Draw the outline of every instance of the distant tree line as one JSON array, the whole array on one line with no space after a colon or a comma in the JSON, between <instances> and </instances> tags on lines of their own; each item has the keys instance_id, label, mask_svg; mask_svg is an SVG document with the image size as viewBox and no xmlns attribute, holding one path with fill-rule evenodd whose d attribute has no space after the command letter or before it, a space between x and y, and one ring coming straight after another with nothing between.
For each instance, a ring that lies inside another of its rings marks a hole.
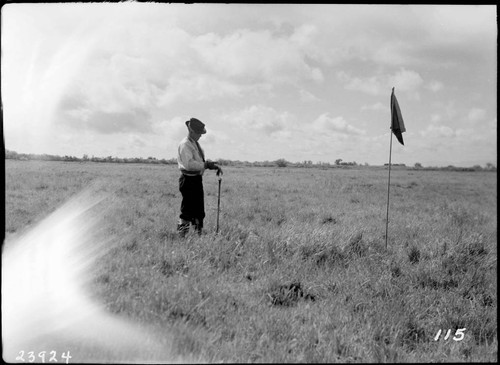
<instances>
[{"instance_id":1,"label":"distant tree line","mask_svg":"<svg viewBox=\"0 0 500 365\"><path fill-rule=\"evenodd\" d=\"M417 162L414 166L413 169L432 170L438 170L459 171L497 171L497 170L496 166L491 163L486 163L484 169L483 167L479 165L475 165L471 167L457 167L453 165L449 165L445 167L423 167L422 164Z\"/></svg>"},{"instance_id":2,"label":"distant tree line","mask_svg":"<svg viewBox=\"0 0 500 365\"><path fill-rule=\"evenodd\" d=\"M125 163L138 163L161 164L177 164L176 159L158 159L154 157L142 158L122 158L110 156L102 157L89 156L85 153L81 158L74 156L70 156L66 155L64 156L45 154L30 154L18 153L14 151L5 150L5 159L28 160L59 161L80 162L102 162Z\"/></svg>"},{"instance_id":3,"label":"distant tree line","mask_svg":"<svg viewBox=\"0 0 500 365\"><path fill-rule=\"evenodd\" d=\"M64 156L45 154L32 154L18 153L14 151L5 150L5 159L26 160L60 161L77 162L95 162L118 163L166 164L171 165L177 164L176 158L166 159L158 159L154 157L142 158L135 157L131 158L122 158L110 156L102 157L89 156L85 153L81 158L74 156ZM354 162L346 162L341 159L336 159L334 164L327 162L318 162L314 163L308 159L301 162L290 162L283 158L271 161L264 161L254 162L235 160L219 159L215 161L222 166L249 167L299 167L308 168L312 167L329 168L371 167L368 163L360 164ZM417 162L413 167L408 167L404 164L391 164L391 167L401 167L409 169L436 170L469 171L496 171L496 166L491 163L487 163L484 168L478 165L471 167L457 167L450 165L446 167L423 167L422 164ZM384 164L385 168L389 164Z\"/></svg>"},{"instance_id":4,"label":"distant tree line","mask_svg":"<svg viewBox=\"0 0 500 365\"><path fill-rule=\"evenodd\" d=\"M32 154L18 153L14 151L5 150L5 159L26 160L63 161L76 162L96 162L119 163L136 163L159 164L177 164L176 158L166 159L158 159L154 157L142 158L122 158L110 156L102 157L89 156L85 153L81 158L74 156L64 156L45 154ZM313 163L312 161L294 162L290 162L282 158L277 160L253 162L236 160L218 159L216 161L219 165L224 166L257 167L321 167L325 168L339 166L357 166L356 162L348 163L337 163L333 165L327 162L319 162Z\"/></svg>"}]
</instances>

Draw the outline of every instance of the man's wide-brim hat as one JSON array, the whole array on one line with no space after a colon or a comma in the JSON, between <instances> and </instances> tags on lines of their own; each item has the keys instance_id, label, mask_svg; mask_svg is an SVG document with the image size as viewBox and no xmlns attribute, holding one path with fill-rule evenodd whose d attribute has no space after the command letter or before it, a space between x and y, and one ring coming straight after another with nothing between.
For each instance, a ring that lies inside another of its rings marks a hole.
<instances>
[{"instance_id":1,"label":"man's wide-brim hat","mask_svg":"<svg viewBox=\"0 0 500 365\"><path fill-rule=\"evenodd\" d=\"M206 133L205 124L203 123L199 120L195 118L191 118L191 119L185 122L188 128L192 130L194 132L200 134L204 134Z\"/></svg>"}]
</instances>

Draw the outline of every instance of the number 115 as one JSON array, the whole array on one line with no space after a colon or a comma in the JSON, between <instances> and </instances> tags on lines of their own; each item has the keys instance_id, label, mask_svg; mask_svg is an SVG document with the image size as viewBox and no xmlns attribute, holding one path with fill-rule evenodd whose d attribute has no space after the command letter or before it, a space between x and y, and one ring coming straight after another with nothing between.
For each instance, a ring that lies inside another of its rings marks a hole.
<instances>
[{"instance_id":1,"label":"number 115","mask_svg":"<svg viewBox=\"0 0 500 365\"><path fill-rule=\"evenodd\" d=\"M460 328L462 329L457 329L453 338L454 341L462 341L465 335L464 330L465 332L466 328ZM440 328L439 330L434 338L434 341L436 341L440 338L442 331ZM444 338L444 340L448 340L449 337L451 333L451 329L448 329Z\"/></svg>"}]
</instances>

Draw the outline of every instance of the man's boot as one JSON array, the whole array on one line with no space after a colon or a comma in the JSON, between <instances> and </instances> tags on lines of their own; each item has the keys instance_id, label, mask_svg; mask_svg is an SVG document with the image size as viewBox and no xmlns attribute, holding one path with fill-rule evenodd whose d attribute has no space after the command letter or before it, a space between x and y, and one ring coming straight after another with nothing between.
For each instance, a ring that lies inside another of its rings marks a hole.
<instances>
[{"instance_id":1,"label":"man's boot","mask_svg":"<svg viewBox=\"0 0 500 365\"><path fill-rule=\"evenodd\" d=\"M179 235L180 238L184 238L187 233L189 230L190 226L190 222L182 219L180 219L178 224L177 225L177 231Z\"/></svg>"},{"instance_id":2,"label":"man's boot","mask_svg":"<svg viewBox=\"0 0 500 365\"><path fill-rule=\"evenodd\" d=\"M198 234L198 235L202 235L203 221L202 219L195 219L194 222L195 229Z\"/></svg>"}]
</instances>

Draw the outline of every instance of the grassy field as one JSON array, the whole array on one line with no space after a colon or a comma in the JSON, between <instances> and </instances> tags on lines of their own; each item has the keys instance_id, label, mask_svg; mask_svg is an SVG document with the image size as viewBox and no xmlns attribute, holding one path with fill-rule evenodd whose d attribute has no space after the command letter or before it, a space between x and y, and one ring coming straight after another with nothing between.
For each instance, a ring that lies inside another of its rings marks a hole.
<instances>
[{"instance_id":1,"label":"grassy field","mask_svg":"<svg viewBox=\"0 0 500 365\"><path fill-rule=\"evenodd\" d=\"M221 192L220 233L215 235L218 182L212 170L204 176L206 217L204 236L191 235L180 240L175 233L181 198L178 189L178 172L175 166L167 165L19 161L6 160L6 235L16 235L39 221L76 193L93 184L112 196L101 220L101 236L115 241L112 250L95 264L92 290L108 310L171 335L173 354L210 362L497 362L497 172L455 172L410 170L394 168L391 173L390 217L388 247L384 247L388 173L386 169L361 167L349 169L289 168L225 168ZM452 335L444 340L448 328ZM434 340L441 328L442 336Z\"/></svg>"}]
</instances>

